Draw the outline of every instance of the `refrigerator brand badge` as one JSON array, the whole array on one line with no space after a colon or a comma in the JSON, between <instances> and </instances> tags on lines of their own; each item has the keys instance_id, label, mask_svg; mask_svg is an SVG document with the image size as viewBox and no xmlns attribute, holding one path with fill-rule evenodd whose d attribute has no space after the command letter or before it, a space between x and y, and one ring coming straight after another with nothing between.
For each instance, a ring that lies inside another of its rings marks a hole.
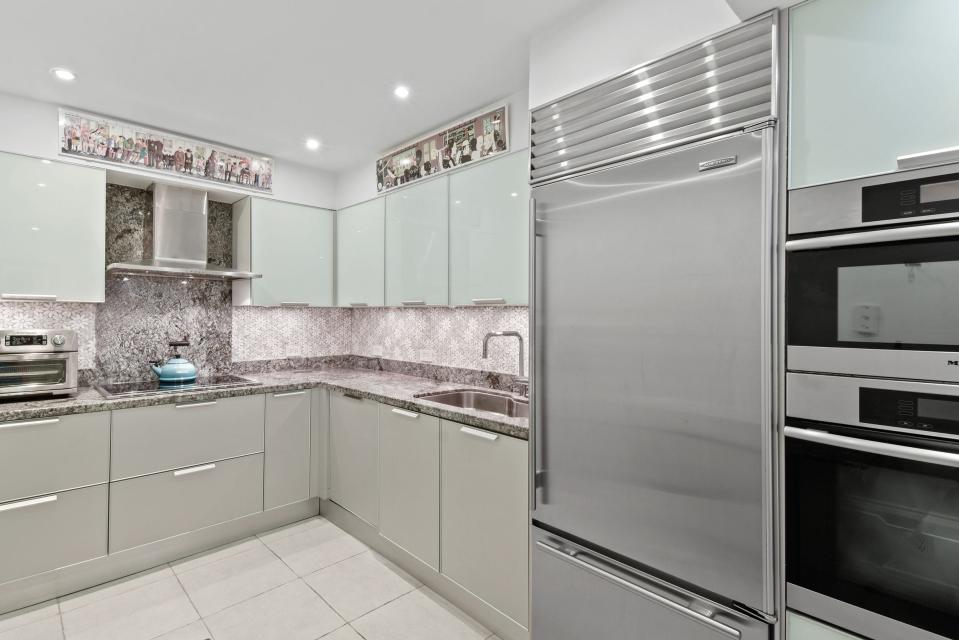
<instances>
[{"instance_id":1,"label":"refrigerator brand badge","mask_svg":"<svg viewBox=\"0 0 959 640\"><path fill-rule=\"evenodd\" d=\"M738 160L738 156L731 156L705 161L699 163L699 170L700 172L736 164Z\"/></svg>"}]
</instances>

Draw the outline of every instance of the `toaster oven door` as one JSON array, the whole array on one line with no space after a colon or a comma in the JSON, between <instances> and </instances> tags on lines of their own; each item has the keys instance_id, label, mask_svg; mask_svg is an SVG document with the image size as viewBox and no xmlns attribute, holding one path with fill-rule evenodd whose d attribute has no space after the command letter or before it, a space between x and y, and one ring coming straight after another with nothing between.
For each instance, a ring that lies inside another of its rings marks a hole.
<instances>
[{"instance_id":1,"label":"toaster oven door","mask_svg":"<svg viewBox=\"0 0 959 640\"><path fill-rule=\"evenodd\" d=\"M77 352L49 353L21 354L0 356L0 398L46 394L67 394L77 392Z\"/></svg>"}]
</instances>

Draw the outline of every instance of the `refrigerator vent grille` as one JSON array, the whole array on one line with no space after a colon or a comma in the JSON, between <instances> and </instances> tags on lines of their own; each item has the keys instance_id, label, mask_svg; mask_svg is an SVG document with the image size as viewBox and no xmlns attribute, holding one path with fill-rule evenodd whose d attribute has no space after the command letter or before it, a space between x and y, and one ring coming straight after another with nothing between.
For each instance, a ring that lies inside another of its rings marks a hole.
<instances>
[{"instance_id":1,"label":"refrigerator vent grille","mask_svg":"<svg viewBox=\"0 0 959 640\"><path fill-rule=\"evenodd\" d=\"M744 25L576 93L532 112L531 127L531 179L534 184L602 165L755 124L775 117L774 84L776 26L773 14L768 14Z\"/></svg>"}]
</instances>

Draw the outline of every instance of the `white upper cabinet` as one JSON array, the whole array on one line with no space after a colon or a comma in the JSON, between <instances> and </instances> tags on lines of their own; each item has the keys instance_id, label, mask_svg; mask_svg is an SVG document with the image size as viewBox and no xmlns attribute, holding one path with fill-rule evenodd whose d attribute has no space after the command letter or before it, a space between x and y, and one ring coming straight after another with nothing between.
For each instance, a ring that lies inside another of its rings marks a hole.
<instances>
[{"instance_id":1,"label":"white upper cabinet","mask_svg":"<svg viewBox=\"0 0 959 640\"><path fill-rule=\"evenodd\" d=\"M522 151L505 157L486 161L474 167L454 173L450 178L450 257L451 303L455 305L488 304L528 304L529 242L529 196L527 151Z\"/></svg>"},{"instance_id":2,"label":"white upper cabinet","mask_svg":"<svg viewBox=\"0 0 959 640\"><path fill-rule=\"evenodd\" d=\"M337 212L337 304L344 307L357 306L384 306L384 269L385 207L384 198L378 198L341 210Z\"/></svg>"},{"instance_id":3,"label":"white upper cabinet","mask_svg":"<svg viewBox=\"0 0 959 640\"><path fill-rule=\"evenodd\" d=\"M386 196L386 257L385 261L386 301L388 306L449 305L449 271L448 180L445 176L430 179L423 183L403 188L396 192Z\"/></svg>"},{"instance_id":4,"label":"white upper cabinet","mask_svg":"<svg viewBox=\"0 0 959 640\"><path fill-rule=\"evenodd\" d=\"M959 146L959 120L954 106L959 102L959 84L951 80L955 69L959 68L959 41L955 25L959 24L959 3L954 0L869 0L813 0L790 10L790 90L789 187L795 188L896 170L899 156Z\"/></svg>"},{"instance_id":5,"label":"white upper cabinet","mask_svg":"<svg viewBox=\"0 0 959 640\"><path fill-rule=\"evenodd\" d=\"M234 304L262 306L309 306L324 307L333 305L333 269L334 213L328 210L258 198L247 198L234 205L234 253L238 268L262 274L262 278L246 281L236 281L234 285Z\"/></svg>"},{"instance_id":6,"label":"white upper cabinet","mask_svg":"<svg viewBox=\"0 0 959 640\"><path fill-rule=\"evenodd\" d=\"M0 294L4 300L27 299L87 302L103 302L105 275L105 205L106 183L105 170L0 152Z\"/></svg>"}]
</instances>

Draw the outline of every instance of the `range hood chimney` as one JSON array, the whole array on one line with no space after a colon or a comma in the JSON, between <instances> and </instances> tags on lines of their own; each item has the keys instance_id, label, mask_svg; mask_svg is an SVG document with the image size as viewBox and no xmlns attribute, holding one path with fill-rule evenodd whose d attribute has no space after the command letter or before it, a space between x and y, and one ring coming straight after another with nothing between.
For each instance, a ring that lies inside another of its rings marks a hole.
<instances>
[{"instance_id":1,"label":"range hood chimney","mask_svg":"<svg viewBox=\"0 0 959 640\"><path fill-rule=\"evenodd\" d=\"M152 254L137 262L110 264L107 268L108 275L127 276L144 276L230 280L245 280L263 277L259 274L207 264L208 194L204 191L155 183L153 187ZM143 254L152 253L147 245Z\"/></svg>"}]
</instances>

